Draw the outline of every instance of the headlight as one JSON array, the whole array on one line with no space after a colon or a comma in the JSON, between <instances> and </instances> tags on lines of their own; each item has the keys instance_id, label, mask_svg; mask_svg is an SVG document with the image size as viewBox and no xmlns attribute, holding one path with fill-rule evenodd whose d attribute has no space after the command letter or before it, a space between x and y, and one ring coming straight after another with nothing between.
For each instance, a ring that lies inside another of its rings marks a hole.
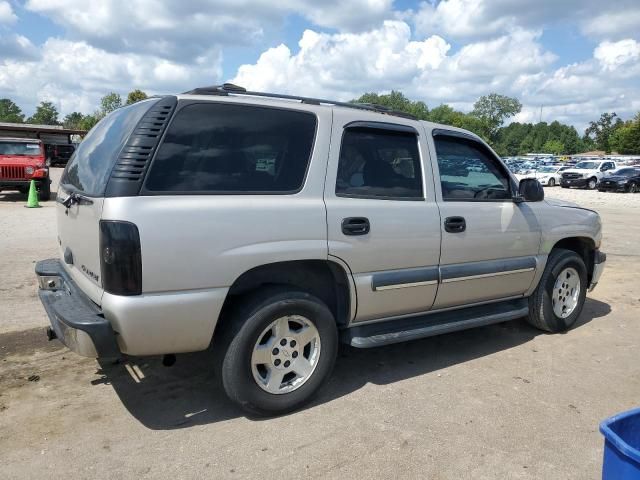
<instances>
[{"instance_id":1,"label":"headlight","mask_svg":"<svg viewBox=\"0 0 640 480\"><path fill-rule=\"evenodd\" d=\"M626 184L626 180L619 180L617 183L621 185L622 185Z\"/></svg>"},{"instance_id":2,"label":"headlight","mask_svg":"<svg viewBox=\"0 0 640 480\"><path fill-rule=\"evenodd\" d=\"M29 166L28 166L26 167L25 168L25 173L28 175L32 175L34 172L35 171L33 167Z\"/></svg>"}]
</instances>

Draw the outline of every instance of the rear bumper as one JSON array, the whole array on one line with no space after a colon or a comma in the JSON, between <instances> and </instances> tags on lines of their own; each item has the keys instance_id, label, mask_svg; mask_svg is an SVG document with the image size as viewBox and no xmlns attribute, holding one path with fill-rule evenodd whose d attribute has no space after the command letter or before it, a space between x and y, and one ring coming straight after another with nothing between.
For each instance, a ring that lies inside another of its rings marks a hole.
<instances>
[{"instance_id":1,"label":"rear bumper","mask_svg":"<svg viewBox=\"0 0 640 480\"><path fill-rule=\"evenodd\" d=\"M595 253L594 263L594 267L590 284L588 290L593 291L597 285L604 269L606 261L606 254L600 251L601 250L596 250Z\"/></svg>"},{"instance_id":2,"label":"rear bumper","mask_svg":"<svg viewBox=\"0 0 640 480\"><path fill-rule=\"evenodd\" d=\"M71 350L83 356L92 357L109 358L120 357L121 353L116 340L116 336L108 320L104 318L102 312L77 286L66 272L58 259L50 259L41 261L36 264L35 271L39 281L39 297L49 317L51 328L59 340Z\"/></svg>"}]
</instances>

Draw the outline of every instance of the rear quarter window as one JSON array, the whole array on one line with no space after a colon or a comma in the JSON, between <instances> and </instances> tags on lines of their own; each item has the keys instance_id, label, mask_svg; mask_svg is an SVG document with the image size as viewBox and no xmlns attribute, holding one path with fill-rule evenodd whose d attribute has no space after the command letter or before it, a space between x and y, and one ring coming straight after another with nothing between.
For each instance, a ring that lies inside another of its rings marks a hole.
<instances>
[{"instance_id":1,"label":"rear quarter window","mask_svg":"<svg viewBox=\"0 0 640 480\"><path fill-rule=\"evenodd\" d=\"M225 193L229 194L270 193L284 194L297 192L302 188L313 147L317 122L315 115L307 112L256 106L218 103L198 103L185 106L176 113L156 154L145 182L145 191L149 193Z\"/></svg>"},{"instance_id":2,"label":"rear quarter window","mask_svg":"<svg viewBox=\"0 0 640 480\"><path fill-rule=\"evenodd\" d=\"M124 144L133 130L144 115L159 99L152 99L118 109L105 117L89 132L70 158L61 181L62 185L91 196L103 196L109 177Z\"/></svg>"}]
</instances>

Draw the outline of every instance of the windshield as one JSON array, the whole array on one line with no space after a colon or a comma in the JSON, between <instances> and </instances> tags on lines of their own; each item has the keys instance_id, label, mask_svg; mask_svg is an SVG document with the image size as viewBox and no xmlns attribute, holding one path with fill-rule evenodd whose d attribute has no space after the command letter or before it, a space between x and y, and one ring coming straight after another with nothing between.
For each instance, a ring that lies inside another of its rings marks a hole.
<instances>
[{"instance_id":1,"label":"windshield","mask_svg":"<svg viewBox=\"0 0 640 480\"><path fill-rule=\"evenodd\" d=\"M599 163L598 162L590 161L583 161L578 163L577 163L574 168L577 169L586 169L593 170L598 168L599 167Z\"/></svg>"},{"instance_id":2,"label":"windshield","mask_svg":"<svg viewBox=\"0 0 640 480\"><path fill-rule=\"evenodd\" d=\"M612 172L612 175L623 176L628 177L636 175L640 175L640 169L628 168L624 168L619 170Z\"/></svg>"},{"instance_id":3,"label":"windshield","mask_svg":"<svg viewBox=\"0 0 640 480\"><path fill-rule=\"evenodd\" d=\"M557 167L543 167L539 169L538 172L543 173L554 173L557 171Z\"/></svg>"},{"instance_id":4,"label":"windshield","mask_svg":"<svg viewBox=\"0 0 640 480\"><path fill-rule=\"evenodd\" d=\"M36 142L31 143L27 142L14 142L0 141L0 155L16 155L33 156L37 156L41 154L40 148L40 144Z\"/></svg>"}]
</instances>

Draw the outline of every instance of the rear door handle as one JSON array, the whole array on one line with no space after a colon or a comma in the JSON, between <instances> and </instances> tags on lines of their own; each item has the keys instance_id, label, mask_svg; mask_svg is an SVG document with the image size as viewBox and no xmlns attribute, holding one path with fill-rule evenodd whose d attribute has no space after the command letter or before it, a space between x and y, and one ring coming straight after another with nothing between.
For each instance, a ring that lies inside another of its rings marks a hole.
<instances>
[{"instance_id":1,"label":"rear door handle","mask_svg":"<svg viewBox=\"0 0 640 480\"><path fill-rule=\"evenodd\" d=\"M368 219L364 217L348 217L343 220L341 225L343 234L348 236L367 235L370 231L370 223Z\"/></svg>"},{"instance_id":2,"label":"rear door handle","mask_svg":"<svg viewBox=\"0 0 640 480\"><path fill-rule=\"evenodd\" d=\"M452 233L460 233L466 231L466 221L464 217L458 216L451 217L447 217L444 222L445 231Z\"/></svg>"}]
</instances>

